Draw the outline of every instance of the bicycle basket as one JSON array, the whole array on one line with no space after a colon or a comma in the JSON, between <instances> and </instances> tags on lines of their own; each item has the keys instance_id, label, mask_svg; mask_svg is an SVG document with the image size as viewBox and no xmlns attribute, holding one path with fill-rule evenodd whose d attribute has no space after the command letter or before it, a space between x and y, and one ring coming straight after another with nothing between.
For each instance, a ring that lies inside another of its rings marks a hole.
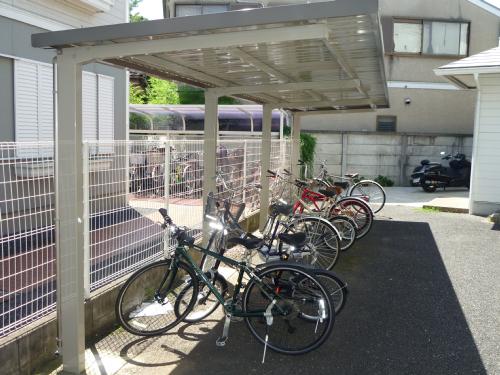
<instances>
[{"instance_id":1,"label":"bicycle basket","mask_svg":"<svg viewBox=\"0 0 500 375\"><path fill-rule=\"evenodd\" d=\"M226 200L224 205L225 207L225 219L227 222L236 224L240 221L239 220L245 209L245 203L238 203L227 200Z\"/></svg>"}]
</instances>

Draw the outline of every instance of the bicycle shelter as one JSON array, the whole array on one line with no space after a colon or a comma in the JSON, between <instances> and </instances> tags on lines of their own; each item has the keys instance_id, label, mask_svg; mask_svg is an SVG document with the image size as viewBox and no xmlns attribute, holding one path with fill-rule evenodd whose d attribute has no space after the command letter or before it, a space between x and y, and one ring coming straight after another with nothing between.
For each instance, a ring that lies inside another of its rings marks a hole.
<instances>
[{"instance_id":1,"label":"bicycle shelter","mask_svg":"<svg viewBox=\"0 0 500 375\"><path fill-rule=\"evenodd\" d=\"M270 163L272 109L286 109L292 114L292 164L294 169L299 156L300 136L300 118L305 115L319 113L340 113L348 111L371 111L389 106L384 69L378 0L336 0L326 2L255 9L197 16L40 33L32 36L33 47L57 49L57 76L56 165L56 208L58 319L64 372L78 374L85 370L84 267L83 243L84 239L83 213L82 146L82 65L91 62L99 62L143 72L150 75L185 83L205 89L205 111L203 199L215 188L216 151L218 135L217 117L218 97L232 96L263 104L261 163L262 183L261 202L269 201L269 185L265 175ZM261 208L261 215L265 217L267 210Z\"/></svg>"}]
</instances>

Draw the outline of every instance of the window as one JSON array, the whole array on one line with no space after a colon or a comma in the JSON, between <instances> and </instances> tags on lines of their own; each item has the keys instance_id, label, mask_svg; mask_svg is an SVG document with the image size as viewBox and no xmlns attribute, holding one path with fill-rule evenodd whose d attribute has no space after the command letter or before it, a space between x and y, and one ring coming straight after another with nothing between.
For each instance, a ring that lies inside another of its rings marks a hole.
<instances>
[{"instance_id":1,"label":"window","mask_svg":"<svg viewBox=\"0 0 500 375\"><path fill-rule=\"evenodd\" d=\"M15 137L17 142L34 142L53 141L54 137L53 122L53 74L52 65L33 61L21 60L15 60L14 67ZM88 72L83 72L82 79L82 102L83 140L112 140L114 136L114 77L96 74ZM53 153L47 150L44 155L34 154L33 148L18 148L18 157L51 157ZM99 152L108 152L109 147L103 146Z\"/></svg>"},{"instance_id":2,"label":"window","mask_svg":"<svg viewBox=\"0 0 500 375\"><path fill-rule=\"evenodd\" d=\"M396 123L397 117L395 116L377 116L377 121L376 130L380 132L395 132L396 130Z\"/></svg>"},{"instance_id":3,"label":"window","mask_svg":"<svg viewBox=\"0 0 500 375\"><path fill-rule=\"evenodd\" d=\"M203 5L187 4L175 4L175 16L178 17L192 16L199 15L215 13L220 13L225 12L229 10L228 4L207 4Z\"/></svg>"},{"instance_id":4,"label":"window","mask_svg":"<svg viewBox=\"0 0 500 375\"><path fill-rule=\"evenodd\" d=\"M468 53L469 23L465 22L431 21L433 20L394 20L393 27L393 52L398 53L418 54L425 55L460 56L466 56ZM388 32L387 28L384 32Z\"/></svg>"}]
</instances>

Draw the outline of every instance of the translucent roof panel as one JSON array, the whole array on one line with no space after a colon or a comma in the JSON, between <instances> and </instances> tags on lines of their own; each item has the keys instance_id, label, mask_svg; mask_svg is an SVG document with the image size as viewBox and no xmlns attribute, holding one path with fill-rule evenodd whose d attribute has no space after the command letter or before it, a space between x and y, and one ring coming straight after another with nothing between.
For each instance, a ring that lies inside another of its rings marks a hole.
<instances>
[{"instance_id":1,"label":"translucent roof panel","mask_svg":"<svg viewBox=\"0 0 500 375\"><path fill-rule=\"evenodd\" d=\"M336 0L327 2L282 6L188 17L60 31L33 35L33 46L57 48L79 62L100 60L112 64L208 89L217 95L238 97L260 103L270 103L279 108L301 111L370 108L388 107L388 97L383 62L377 0Z\"/></svg>"}]
</instances>

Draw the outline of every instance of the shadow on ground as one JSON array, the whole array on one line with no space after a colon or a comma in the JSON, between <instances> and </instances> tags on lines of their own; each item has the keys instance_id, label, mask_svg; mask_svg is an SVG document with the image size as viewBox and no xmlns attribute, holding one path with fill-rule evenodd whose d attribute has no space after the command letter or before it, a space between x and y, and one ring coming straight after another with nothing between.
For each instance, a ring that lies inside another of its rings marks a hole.
<instances>
[{"instance_id":1,"label":"shadow on ground","mask_svg":"<svg viewBox=\"0 0 500 375\"><path fill-rule=\"evenodd\" d=\"M215 347L215 341L222 330L222 321L205 335L184 360L179 361L171 373L176 375L193 374L272 374L467 374L486 374L485 370L434 240L428 223L382 220L375 223L372 232L347 253L343 254L335 270L349 282L350 294L346 308L337 318L332 337L318 350L308 355L293 357L268 353L265 365L260 364L263 349L250 334L243 323L235 323L231 325L230 338L225 348Z\"/></svg>"}]
</instances>

